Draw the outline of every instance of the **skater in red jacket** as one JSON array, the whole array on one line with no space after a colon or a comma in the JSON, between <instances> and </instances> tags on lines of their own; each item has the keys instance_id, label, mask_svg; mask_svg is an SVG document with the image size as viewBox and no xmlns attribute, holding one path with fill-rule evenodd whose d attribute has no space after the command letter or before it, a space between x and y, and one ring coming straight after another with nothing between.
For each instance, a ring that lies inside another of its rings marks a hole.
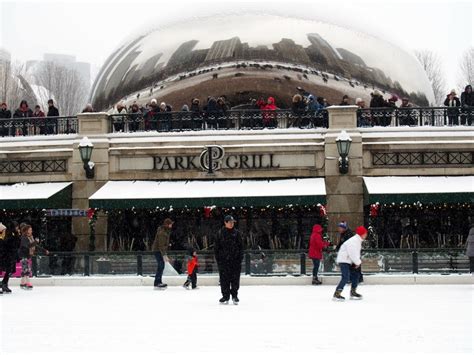
<instances>
[{"instance_id":1,"label":"skater in red jacket","mask_svg":"<svg viewBox=\"0 0 474 355\"><path fill-rule=\"evenodd\" d=\"M198 260L197 253L195 250L191 249L189 253L189 259L187 263L187 267L188 275L187 279L183 286L184 288L189 289L190 283L193 290L197 288L197 280Z\"/></svg>"},{"instance_id":2,"label":"skater in red jacket","mask_svg":"<svg viewBox=\"0 0 474 355\"><path fill-rule=\"evenodd\" d=\"M321 225L315 224L313 227L312 233L310 238L309 247L309 256L313 262L313 274L312 285L320 285L322 282L318 278L318 271L320 264L320 262L323 256L322 252L324 248L328 247L331 244L328 242L323 240L322 235L323 229Z\"/></svg>"}]
</instances>

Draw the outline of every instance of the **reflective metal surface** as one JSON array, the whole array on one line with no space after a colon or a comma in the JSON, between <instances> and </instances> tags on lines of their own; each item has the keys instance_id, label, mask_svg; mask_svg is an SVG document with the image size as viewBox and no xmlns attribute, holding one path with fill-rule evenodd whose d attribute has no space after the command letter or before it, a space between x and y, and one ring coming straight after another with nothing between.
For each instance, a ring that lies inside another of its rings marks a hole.
<instances>
[{"instance_id":1,"label":"reflective metal surface","mask_svg":"<svg viewBox=\"0 0 474 355\"><path fill-rule=\"evenodd\" d=\"M316 86L327 87L338 93L347 93L352 97L363 96L367 98L371 90L378 89L388 94L407 96L416 104L423 105L433 101L433 93L425 73L414 56L387 42L372 36L327 23L269 15L242 15L216 16L194 19L132 36L111 54L100 71L92 88L91 98L96 109L105 109L122 99L133 95L135 99L142 100L161 96L160 91L175 86L198 89L205 81L222 78L224 74L230 79L238 79L238 72L242 76L267 77L267 80L275 80L274 84L284 86L290 80L293 88L301 83L315 86L311 91L318 90ZM217 79L214 84L220 96L223 86ZM261 91L266 95L268 88ZM282 82L278 82L277 75Z\"/></svg>"}]
</instances>

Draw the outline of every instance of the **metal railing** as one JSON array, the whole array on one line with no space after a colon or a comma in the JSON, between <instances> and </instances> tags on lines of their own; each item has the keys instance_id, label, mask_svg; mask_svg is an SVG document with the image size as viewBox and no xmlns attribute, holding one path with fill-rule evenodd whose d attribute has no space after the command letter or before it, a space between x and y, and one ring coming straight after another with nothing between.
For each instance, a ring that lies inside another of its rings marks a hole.
<instances>
[{"instance_id":1,"label":"metal railing","mask_svg":"<svg viewBox=\"0 0 474 355\"><path fill-rule=\"evenodd\" d=\"M6 137L7 136L27 136L42 135L65 134L78 133L78 121L77 116L61 116L59 117L39 117L17 118L0 118L0 136Z\"/></svg>"},{"instance_id":2,"label":"metal railing","mask_svg":"<svg viewBox=\"0 0 474 355\"><path fill-rule=\"evenodd\" d=\"M221 130L255 130L267 128L328 128L328 114L326 110L299 113L295 113L290 110L277 110L273 111L255 110L231 110L226 112L162 112L151 114L133 113L110 116L110 132L122 132L155 131L163 132L182 131Z\"/></svg>"},{"instance_id":3,"label":"metal railing","mask_svg":"<svg viewBox=\"0 0 474 355\"><path fill-rule=\"evenodd\" d=\"M358 127L367 127L380 126L384 127L393 126L447 126L472 125L474 121L474 107L414 107L410 108L381 108L359 109L357 113L358 123Z\"/></svg>"},{"instance_id":4,"label":"metal railing","mask_svg":"<svg viewBox=\"0 0 474 355\"><path fill-rule=\"evenodd\" d=\"M156 268L156 261L153 252L141 252L76 252L72 253L54 252L47 256L34 256L32 266L34 276L57 275L154 275ZM465 253L464 249L405 249L401 250L387 249L365 249L362 254L363 263L362 269L365 274L378 273L469 273L469 260ZM261 276L307 275L312 271L312 260L308 258L306 250L262 250L258 251L246 250L242 264L242 272L248 275ZM199 274L214 274L218 271L213 252L201 251L199 255ZM168 254L171 264L179 274L186 274L186 267L187 255L185 251L173 251ZM336 253L332 251L324 252L324 258L319 272L330 275L338 272L336 261Z\"/></svg>"}]
</instances>

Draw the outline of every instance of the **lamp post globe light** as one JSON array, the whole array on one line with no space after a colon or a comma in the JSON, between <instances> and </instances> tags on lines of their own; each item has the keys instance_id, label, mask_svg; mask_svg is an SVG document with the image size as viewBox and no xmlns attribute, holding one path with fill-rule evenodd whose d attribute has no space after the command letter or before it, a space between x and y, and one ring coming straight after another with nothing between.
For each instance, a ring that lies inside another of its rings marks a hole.
<instances>
[{"instance_id":1,"label":"lamp post globe light","mask_svg":"<svg viewBox=\"0 0 474 355\"><path fill-rule=\"evenodd\" d=\"M348 157L352 140L348 133L344 130L337 136L336 141L337 149L340 156L339 159L339 170L341 174L347 174L349 169L349 161Z\"/></svg>"},{"instance_id":2,"label":"lamp post globe light","mask_svg":"<svg viewBox=\"0 0 474 355\"><path fill-rule=\"evenodd\" d=\"M84 169L86 173L86 178L90 179L94 178L94 164L91 160L91 158L92 152L94 147L93 144L88 137L83 137L80 142L78 147L80 153L81 159L84 165Z\"/></svg>"}]
</instances>

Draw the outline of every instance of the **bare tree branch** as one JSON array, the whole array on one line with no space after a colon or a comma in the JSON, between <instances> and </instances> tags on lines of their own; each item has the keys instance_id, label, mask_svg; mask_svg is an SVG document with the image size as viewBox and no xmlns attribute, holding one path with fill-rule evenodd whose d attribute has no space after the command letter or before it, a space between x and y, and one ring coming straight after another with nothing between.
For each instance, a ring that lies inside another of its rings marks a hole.
<instances>
[{"instance_id":1,"label":"bare tree branch","mask_svg":"<svg viewBox=\"0 0 474 355\"><path fill-rule=\"evenodd\" d=\"M460 74L458 82L459 87L463 89L467 85L473 85L474 81L474 47L469 47L463 54L460 60L459 70Z\"/></svg>"},{"instance_id":2,"label":"bare tree branch","mask_svg":"<svg viewBox=\"0 0 474 355\"><path fill-rule=\"evenodd\" d=\"M36 82L40 85L45 87L50 93L52 97L57 103L61 115L74 115L81 111L85 104L87 99L87 87L83 80L80 78L79 73L75 70L53 62L46 62L38 69L34 75Z\"/></svg>"},{"instance_id":3,"label":"bare tree branch","mask_svg":"<svg viewBox=\"0 0 474 355\"><path fill-rule=\"evenodd\" d=\"M424 50L420 51L415 51L415 54L418 60L421 64L425 71L431 84L435 99L435 102L431 105L440 105L444 102L446 91L446 83L445 76L442 70L441 60L439 56L435 53L429 50Z\"/></svg>"}]
</instances>

